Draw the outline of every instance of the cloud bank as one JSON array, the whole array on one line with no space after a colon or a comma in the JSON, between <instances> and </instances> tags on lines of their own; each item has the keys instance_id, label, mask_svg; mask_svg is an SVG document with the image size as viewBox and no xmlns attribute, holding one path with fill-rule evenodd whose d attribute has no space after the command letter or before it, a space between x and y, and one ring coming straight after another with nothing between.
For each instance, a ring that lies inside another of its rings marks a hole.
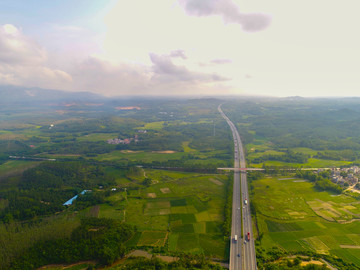
<instances>
[{"instance_id":1,"label":"cloud bank","mask_svg":"<svg viewBox=\"0 0 360 270\"><path fill-rule=\"evenodd\" d=\"M243 13L239 11L239 7L231 0L179 0L180 5L184 8L187 14L193 16L213 16L217 15L222 17L225 23L235 23L240 25L244 31L250 32L254 32L263 30L269 26L271 22L271 18L269 15L260 13Z\"/></svg>"},{"instance_id":2,"label":"cloud bank","mask_svg":"<svg viewBox=\"0 0 360 270\"><path fill-rule=\"evenodd\" d=\"M6 24L0 27L0 84L26 85L31 86L59 88L64 87L72 80L69 74L61 70L51 68L47 64L47 52L37 44L37 43L26 36L17 28L10 24Z\"/></svg>"},{"instance_id":3,"label":"cloud bank","mask_svg":"<svg viewBox=\"0 0 360 270\"><path fill-rule=\"evenodd\" d=\"M60 89L74 91L89 91L106 95L176 95L183 93L192 94L197 91L207 94L207 86L211 90L215 84L229 80L215 73L204 73L193 71L184 66L174 64L173 59L179 59L183 61L188 61L184 50L175 50L163 55L152 53L148 54L152 65L122 62L113 63L95 56L90 56L76 62L71 61L64 70L52 68L57 63L51 63L47 55L47 51L13 25L7 24L0 27L0 84L21 85L33 87Z\"/></svg>"},{"instance_id":4,"label":"cloud bank","mask_svg":"<svg viewBox=\"0 0 360 270\"><path fill-rule=\"evenodd\" d=\"M149 55L152 65L150 66L136 64L120 63L115 65L105 60L94 57L90 57L84 61L75 65L71 74L73 78L72 90L84 90L102 93L109 95L166 95L195 94L193 93L204 94L213 93L219 90L220 86L216 84L230 80L217 74L209 74L192 71L184 66L174 64L171 59L176 56L172 53L165 55L150 53Z\"/></svg>"}]
</instances>

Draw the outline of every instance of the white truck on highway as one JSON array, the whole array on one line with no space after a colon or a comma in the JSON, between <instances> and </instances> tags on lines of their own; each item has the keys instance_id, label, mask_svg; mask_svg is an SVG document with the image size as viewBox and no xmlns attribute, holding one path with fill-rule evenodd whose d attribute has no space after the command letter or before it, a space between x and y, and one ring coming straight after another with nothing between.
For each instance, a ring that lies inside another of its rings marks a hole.
<instances>
[{"instance_id":1,"label":"white truck on highway","mask_svg":"<svg viewBox=\"0 0 360 270\"><path fill-rule=\"evenodd\" d=\"M245 199L244 202L245 205L247 205L247 199Z\"/></svg>"},{"instance_id":2,"label":"white truck on highway","mask_svg":"<svg viewBox=\"0 0 360 270\"><path fill-rule=\"evenodd\" d=\"M234 237L234 242L237 242L238 238L236 234Z\"/></svg>"}]
</instances>

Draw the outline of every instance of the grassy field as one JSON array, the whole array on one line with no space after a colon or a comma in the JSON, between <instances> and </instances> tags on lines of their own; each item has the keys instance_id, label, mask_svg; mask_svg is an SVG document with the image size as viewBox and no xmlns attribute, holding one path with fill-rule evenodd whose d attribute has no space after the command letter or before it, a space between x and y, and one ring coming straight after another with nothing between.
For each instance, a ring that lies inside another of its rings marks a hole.
<instances>
[{"instance_id":1,"label":"grassy field","mask_svg":"<svg viewBox=\"0 0 360 270\"><path fill-rule=\"evenodd\" d=\"M183 142L182 144L184 151L184 152L188 153L191 152L195 152L196 150L191 148L190 146L189 148L189 144L190 142L188 141Z\"/></svg>"},{"instance_id":2,"label":"grassy field","mask_svg":"<svg viewBox=\"0 0 360 270\"><path fill-rule=\"evenodd\" d=\"M302 153L308 155L308 163L290 163L279 161L275 161L273 160L269 161L265 161L262 163L251 163L250 167L262 168L264 163L267 166L290 167L310 167L314 168L327 167L338 167L351 164L352 162L348 161L332 160L313 158L319 152L309 148L300 147L296 148L291 148L292 151ZM250 160L254 158L259 158L266 155L283 155L284 152L274 150L274 146L269 142L264 139L255 139L253 143L246 145L247 155ZM281 149L285 151L287 149Z\"/></svg>"},{"instance_id":3,"label":"grassy field","mask_svg":"<svg viewBox=\"0 0 360 270\"><path fill-rule=\"evenodd\" d=\"M93 141L91 142L98 141L106 141L109 139L111 139L118 138L119 134L117 133L92 133L81 137L77 137L77 141Z\"/></svg>"},{"instance_id":4,"label":"grassy field","mask_svg":"<svg viewBox=\"0 0 360 270\"><path fill-rule=\"evenodd\" d=\"M345 195L336 195L326 192L319 192L313 188L313 184L309 182L287 176L282 178L266 178L253 181L254 195L253 201L256 209L259 233L263 235L261 241L261 245L265 248L270 248L273 246L278 246L288 251L295 250L309 250L324 254L332 254L354 263L360 266L359 252L360 242L360 214L359 216L360 205L359 201Z\"/></svg>"},{"instance_id":5,"label":"grassy field","mask_svg":"<svg viewBox=\"0 0 360 270\"><path fill-rule=\"evenodd\" d=\"M309 158L307 163L290 163L279 161L266 161L262 163L256 164L250 163L250 167L258 168L262 168L264 163L267 166L288 167L301 168L301 167L306 168L323 168L338 167L348 165L352 163L353 162L346 161L326 160L323 159Z\"/></svg>"},{"instance_id":6,"label":"grassy field","mask_svg":"<svg viewBox=\"0 0 360 270\"><path fill-rule=\"evenodd\" d=\"M14 160L10 160L0 165L0 179L3 178L22 173L24 171L27 169L34 167L41 163L42 162L36 161L32 161Z\"/></svg>"},{"instance_id":7,"label":"grassy field","mask_svg":"<svg viewBox=\"0 0 360 270\"><path fill-rule=\"evenodd\" d=\"M99 217L110 217L123 220L138 227L139 233L130 240L128 246L164 246L167 242L169 251L179 251L203 254L220 258L227 258L226 242L222 234L221 227L223 220L223 210L225 202L225 192L227 180L227 175L206 175L184 172L167 171L146 169L144 174L152 179L153 184L146 188L128 191L126 197L124 192L116 193L108 198L108 203L100 206L99 211Z\"/></svg>"},{"instance_id":8,"label":"grassy field","mask_svg":"<svg viewBox=\"0 0 360 270\"><path fill-rule=\"evenodd\" d=\"M143 162L161 161L165 161L173 159L178 159L185 155L181 152L169 153L149 152L137 151L112 151L114 152L99 155L95 158L101 161L112 161L127 160Z\"/></svg>"},{"instance_id":9,"label":"grassy field","mask_svg":"<svg viewBox=\"0 0 360 270\"><path fill-rule=\"evenodd\" d=\"M160 130L162 129L164 125L164 121L159 121L157 122L153 122L147 123L142 127L138 127L138 129L151 130Z\"/></svg>"}]
</instances>

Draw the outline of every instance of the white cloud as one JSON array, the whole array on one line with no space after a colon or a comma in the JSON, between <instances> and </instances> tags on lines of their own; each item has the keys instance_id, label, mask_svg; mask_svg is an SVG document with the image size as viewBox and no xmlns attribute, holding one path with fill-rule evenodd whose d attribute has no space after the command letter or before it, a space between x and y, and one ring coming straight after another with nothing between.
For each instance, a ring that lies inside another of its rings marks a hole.
<instances>
[{"instance_id":1,"label":"white cloud","mask_svg":"<svg viewBox=\"0 0 360 270\"><path fill-rule=\"evenodd\" d=\"M202 17L203 16L212 16L217 15L222 17L225 23L233 23L240 24L244 31L253 32L259 31L263 30L269 26L271 21L271 17L267 14L255 13L244 13L239 11L239 7L231 0L179 0L180 5L182 6L189 15Z\"/></svg>"},{"instance_id":2,"label":"white cloud","mask_svg":"<svg viewBox=\"0 0 360 270\"><path fill-rule=\"evenodd\" d=\"M212 61L211 59L211 63L216 64L221 64L219 65L224 64L228 64L232 63L232 60L230 59L213 59Z\"/></svg>"},{"instance_id":3,"label":"white cloud","mask_svg":"<svg viewBox=\"0 0 360 270\"><path fill-rule=\"evenodd\" d=\"M59 88L64 87L71 81L71 76L65 72L60 70L48 67L47 62L47 54L45 50L34 41L25 35L17 28L13 25L7 24L0 27L0 84L8 84L43 87Z\"/></svg>"},{"instance_id":4,"label":"white cloud","mask_svg":"<svg viewBox=\"0 0 360 270\"><path fill-rule=\"evenodd\" d=\"M94 57L90 57L75 65L71 72L73 79L72 91L89 91L99 93L110 96L113 95L127 95L146 94L149 87L150 76L151 77L149 68L145 66L124 63L115 65L107 61Z\"/></svg>"},{"instance_id":5,"label":"white cloud","mask_svg":"<svg viewBox=\"0 0 360 270\"><path fill-rule=\"evenodd\" d=\"M173 57L178 57L183 59L187 59L187 57L184 51L185 50L174 50L176 51L171 51L170 56Z\"/></svg>"},{"instance_id":6,"label":"white cloud","mask_svg":"<svg viewBox=\"0 0 360 270\"><path fill-rule=\"evenodd\" d=\"M99 56L88 56L84 59L76 59L72 61L68 57L63 60L69 62L64 66L66 71L55 68L56 62L49 62L47 51L13 25L7 25L0 28L0 84L22 85L33 87L51 88L75 91L89 91L109 95L162 95L166 94L175 95L185 93L192 94L196 92L206 94L213 89L219 89L222 83L228 79L213 72L205 72L193 71L184 65L177 64L173 61L188 61L185 50L172 50L167 54L161 54L150 53L148 56L150 64L131 63L124 61L111 61L103 59ZM65 27L64 31L81 31L81 29Z\"/></svg>"},{"instance_id":7,"label":"white cloud","mask_svg":"<svg viewBox=\"0 0 360 270\"><path fill-rule=\"evenodd\" d=\"M202 82L224 81L228 80L228 79L216 74L209 74L197 72L190 71L184 66L178 66L174 64L171 60L171 56L165 55L158 55L151 52L150 57L153 64L154 78L160 81L188 81L201 83Z\"/></svg>"},{"instance_id":8,"label":"white cloud","mask_svg":"<svg viewBox=\"0 0 360 270\"><path fill-rule=\"evenodd\" d=\"M359 95L360 83L359 63L360 59L359 49L360 40L356 34L360 19L357 15L360 5L358 0L349 0L347 6L338 1L319 0L315 1L260 0L254 1L226 0L158 0L154 1L132 0L118 0L109 13L101 19L106 25L106 32L94 32L80 17L75 21L61 21L46 22L34 26L22 25L27 33L33 30L31 38L23 33L22 29L9 24L0 27L0 83L57 88L78 91L85 90L112 95L210 94L214 93L221 94L225 92L254 94L293 95ZM273 19L269 28L270 17L269 13ZM92 24L102 24L99 20Z\"/></svg>"},{"instance_id":9,"label":"white cloud","mask_svg":"<svg viewBox=\"0 0 360 270\"><path fill-rule=\"evenodd\" d=\"M2 64L20 64L25 65L37 63L36 64L42 63L46 61L46 52L40 46L30 39L22 34L15 26L9 24L3 25L5 26L0 26L0 60Z\"/></svg>"},{"instance_id":10,"label":"white cloud","mask_svg":"<svg viewBox=\"0 0 360 270\"><path fill-rule=\"evenodd\" d=\"M220 83L229 79L216 74L201 73L189 70L183 66L175 65L170 58L174 57L173 53L166 55L158 55L153 53L149 55L152 63L151 66L140 64L121 63L115 64L103 59L95 57L90 57L84 61L75 65L71 73L74 80L72 90L85 90L104 94L109 96L114 95L177 95L186 93L189 94L207 94L212 91L219 90L220 87L226 87Z\"/></svg>"}]
</instances>

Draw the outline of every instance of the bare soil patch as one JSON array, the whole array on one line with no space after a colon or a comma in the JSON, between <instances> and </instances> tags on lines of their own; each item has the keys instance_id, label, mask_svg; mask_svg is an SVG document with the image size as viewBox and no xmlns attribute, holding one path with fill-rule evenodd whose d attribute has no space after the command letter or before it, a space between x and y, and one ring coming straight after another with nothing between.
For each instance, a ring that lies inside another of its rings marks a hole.
<instances>
[{"instance_id":1,"label":"bare soil patch","mask_svg":"<svg viewBox=\"0 0 360 270\"><path fill-rule=\"evenodd\" d=\"M352 245L340 245L340 248L357 249L360 249L360 246Z\"/></svg>"},{"instance_id":2,"label":"bare soil patch","mask_svg":"<svg viewBox=\"0 0 360 270\"><path fill-rule=\"evenodd\" d=\"M171 193L171 190L168 188L160 188L160 191L164 194Z\"/></svg>"},{"instance_id":3,"label":"bare soil patch","mask_svg":"<svg viewBox=\"0 0 360 270\"><path fill-rule=\"evenodd\" d=\"M314 260L309 260L311 261L303 261L301 262L301 266L305 266L309 264L321 265L325 264L323 262Z\"/></svg>"},{"instance_id":4,"label":"bare soil patch","mask_svg":"<svg viewBox=\"0 0 360 270\"><path fill-rule=\"evenodd\" d=\"M160 209L159 211L159 215L167 215L171 213L170 209Z\"/></svg>"},{"instance_id":5,"label":"bare soil patch","mask_svg":"<svg viewBox=\"0 0 360 270\"><path fill-rule=\"evenodd\" d=\"M157 198L156 193L147 193L147 196L150 198L156 198L156 196Z\"/></svg>"},{"instance_id":6,"label":"bare soil patch","mask_svg":"<svg viewBox=\"0 0 360 270\"><path fill-rule=\"evenodd\" d=\"M124 153L138 153L142 151L138 151L126 150L122 150L119 152Z\"/></svg>"}]
</instances>

